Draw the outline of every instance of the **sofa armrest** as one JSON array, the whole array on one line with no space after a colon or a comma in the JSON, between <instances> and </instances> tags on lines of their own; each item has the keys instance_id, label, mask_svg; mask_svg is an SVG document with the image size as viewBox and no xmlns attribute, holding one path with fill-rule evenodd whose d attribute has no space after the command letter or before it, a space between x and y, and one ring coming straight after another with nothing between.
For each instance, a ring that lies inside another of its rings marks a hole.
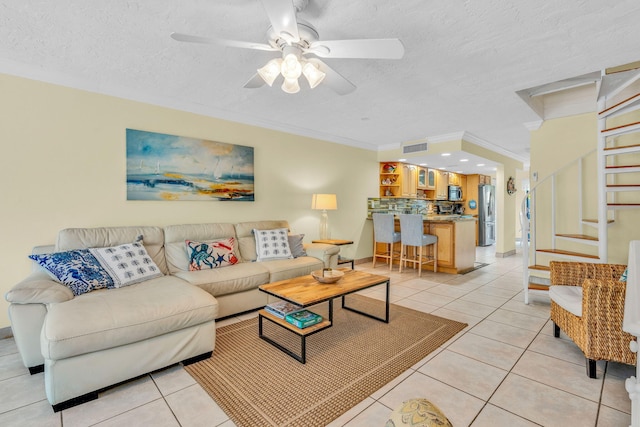
<instances>
[{"instance_id":1,"label":"sofa armrest","mask_svg":"<svg viewBox=\"0 0 640 427\"><path fill-rule=\"evenodd\" d=\"M8 302L16 304L25 304L38 303L43 304L64 302L74 298L73 292L67 287L55 281L44 271L35 271L26 278L14 286L5 294L5 298Z\"/></svg>"},{"instance_id":2,"label":"sofa armrest","mask_svg":"<svg viewBox=\"0 0 640 427\"><path fill-rule=\"evenodd\" d=\"M619 264L606 264L588 263L557 261L550 261L550 279L551 285L582 286L585 279L610 280L618 281L627 265Z\"/></svg>"},{"instance_id":3,"label":"sofa armrest","mask_svg":"<svg viewBox=\"0 0 640 427\"><path fill-rule=\"evenodd\" d=\"M323 261L325 268L336 268L337 266L338 257L340 250L338 246L329 244L319 243L305 243L303 246L308 256L314 257Z\"/></svg>"}]
</instances>

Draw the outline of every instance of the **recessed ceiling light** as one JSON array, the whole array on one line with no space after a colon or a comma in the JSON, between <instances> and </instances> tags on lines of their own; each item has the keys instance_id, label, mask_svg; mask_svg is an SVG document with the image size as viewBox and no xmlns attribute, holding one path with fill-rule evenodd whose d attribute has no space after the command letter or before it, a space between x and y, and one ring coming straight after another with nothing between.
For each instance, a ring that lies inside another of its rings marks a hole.
<instances>
[{"instance_id":1,"label":"recessed ceiling light","mask_svg":"<svg viewBox=\"0 0 640 427\"><path fill-rule=\"evenodd\" d=\"M481 167L486 165L484 163L480 163L475 166Z\"/></svg>"},{"instance_id":2,"label":"recessed ceiling light","mask_svg":"<svg viewBox=\"0 0 640 427\"><path fill-rule=\"evenodd\" d=\"M460 159L460 162L466 162L469 160L467 159Z\"/></svg>"},{"instance_id":3,"label":"recessed ceiling light","mask_svg":"<svg viewBox=\"0 0 640 427\"><path fill-rule=\"evenodd\" d=\"M423 166L427 166L427 163L421 163L418 165Z\"/></svg>"},{"instance_id":4,"label":"recessed ceiling light","mask_svg":"<svg viewBox=\"0 0 640 427\"><path fill-rule=\"evenodd\" d=\"M493 170L496 171L497 171L497 167L494 167Z\"/></svg>"},{"instance_id":5,"label":"recessed ceiling light","mask_svg":"<svg viewBox=\"0 0 640 427\"><path fill-rule=\"evenodd\" d=\"M441 156L449 156L452 154L450 153L442 153Z\"/></svg>"},{"instance_id":6,"label":"recessed ceiling light","mask_svg":"<svg viewBox=\"0 0 640 427\"><path fill-rule=\"evenodd\" d=\"M404 162L407 160L407 159L402 158L397 161Z\"/></svg>"},{"instance_id":7,"label":"recessed ceiling light","mask_svg":"<svg viewBox=\"0 0 640 427\"><path fill-rule=\"evenodd\" d=\"M446 168L444 167L440 167L437 169L443 170Z\"/></svg>"},{"instance_id":8,"label":"recessed ceiling light","mask_svg":"<svg viewBox=\"0 0 640 427\"><path fill-rule=\"evenodd\" d=\"M455 172L458 173L459 173L459 174L463 172L463 171L458 170L458 171Z\"/></svg>"}]
</instances>

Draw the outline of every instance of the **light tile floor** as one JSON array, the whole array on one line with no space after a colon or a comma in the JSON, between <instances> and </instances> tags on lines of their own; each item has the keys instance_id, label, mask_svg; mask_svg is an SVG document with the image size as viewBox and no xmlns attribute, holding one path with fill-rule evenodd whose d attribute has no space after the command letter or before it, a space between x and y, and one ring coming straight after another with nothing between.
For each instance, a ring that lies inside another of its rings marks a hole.
<instances>
[{"instance_id":1,"label":"light tile floor","mask_svg":"<svg viewBox=\"0 0 640 427\"><path fill-rule=\"evenodd\" d=\"M613 363L598 362L598 379L587 379L583 355L565 335L558 339L553 337L547 296L535 296L529 305L523 304L522 285L522 257L494 258L495 247L477 248L477 261L490 264L465 275L436 274L426 271L421 279L411 270L399 274L396 269L391 274L391 302L404 306L468 323L468 327L424 359L330 424L334 426L383 426L390 412L403 401L415 397L426 397L442 409L455 426L570 426L625 427L629 425L631 404L624 386L625 379L634 374L634 367ZM213 426L232 427L234 423L180 366L170 367L103 392L97 400L54 414L44 396L43 373L31 376L22 365L13 339L0 340L0 426ZM385 264L378 264L374 270L371 263L355 266L365 271L388 274ZM374 288L365 293L372 297L383 299L382 290ZM218 322L224 325L256 315L249 314Z\"/></svg>"}]
</instances>

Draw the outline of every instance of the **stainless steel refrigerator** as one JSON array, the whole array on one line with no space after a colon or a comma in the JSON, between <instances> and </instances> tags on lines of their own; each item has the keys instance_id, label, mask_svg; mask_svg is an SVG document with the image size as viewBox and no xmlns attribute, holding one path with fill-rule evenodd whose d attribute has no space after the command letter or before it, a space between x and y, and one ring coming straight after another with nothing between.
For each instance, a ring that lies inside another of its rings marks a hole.
<instances>
[{"instance_id":1,"label":"stainless steel refrigerator","mask_svg":"<svg viewBox=\"0 0 640 427\"><path fill-rule=\"evenodd\" d=\"M488 246L495 243L495 187L492 185L480 185L478 189L478 242L479 246Z\"/></svg>"}]
</instances>

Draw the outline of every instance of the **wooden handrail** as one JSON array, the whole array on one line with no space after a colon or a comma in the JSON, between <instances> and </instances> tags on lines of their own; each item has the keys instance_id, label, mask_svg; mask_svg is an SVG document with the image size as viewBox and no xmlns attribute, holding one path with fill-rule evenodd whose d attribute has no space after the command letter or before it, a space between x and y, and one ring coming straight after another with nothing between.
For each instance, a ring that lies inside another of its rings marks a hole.
<instances>
[{"instance_id":1,"label":"wooden handrail","mask_svg":"<svg viewBox=\"0 0 640 427\"><path fill-rule=\"evenodd\" d=\"M637 94L632 96L600 112L597 114L601 115L612 109L616 108L616 107L629 101L635 98L636 98L640 97L640 93Z\"/></svg>"},{"instance_id":2,"label":"wooden handrail","mask_svg":"<svg viewBox=\"0 0 640 427\"><path fill-rule=\"evenodd\" d=\"M640 124L640 120L639 122L630 123L628 124L610 128L601 130L602 134L603 133L614 130L619 129L625 128Z\"/></svg>"}]
</instances>

